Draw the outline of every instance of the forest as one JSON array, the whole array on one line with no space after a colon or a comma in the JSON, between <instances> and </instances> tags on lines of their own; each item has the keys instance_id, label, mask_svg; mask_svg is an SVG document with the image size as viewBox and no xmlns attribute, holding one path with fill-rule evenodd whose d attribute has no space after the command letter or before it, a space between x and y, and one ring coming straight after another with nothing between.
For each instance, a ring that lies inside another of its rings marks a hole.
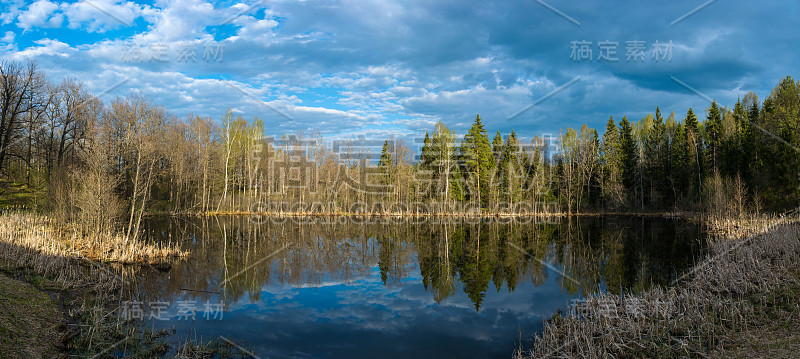
<instances>
[{"instance_id":1,"label":"forest","mask_svg":"<svg viewBox=\"0 0 800 359\"><path fill-rule=\"evenodd\" d=\"M50 210L57 219L78 220L86 231L104 231L109 223L122 224L129 235L138 233L142 217L148 213L296 213L403 214L470 213L491 214L649 212L706 212L724 217L759 212L781 212L797 207L800 196L798 169L800 138L800 83L787 76L761 101L756 93L748 92L730 108L714 101L706 108L672 112L665 117L660 108L638 120L609 117L605 128L562 129L556 138L520 137L513 131L504 136L498 130L493 137L479 114L466 134L457 134L441 122L424 134L420 149L402 139L332 140L317 134L294 133L275 138L265 136L265 121L257 117L247 119L229 110L219 118L177 117L151 100L135 93L104 103L78 80L51 81L32 63L3 62L0 68L0 172L7 183L23 183L44 193L27 206Z\"/></svg>"}]
</instances>

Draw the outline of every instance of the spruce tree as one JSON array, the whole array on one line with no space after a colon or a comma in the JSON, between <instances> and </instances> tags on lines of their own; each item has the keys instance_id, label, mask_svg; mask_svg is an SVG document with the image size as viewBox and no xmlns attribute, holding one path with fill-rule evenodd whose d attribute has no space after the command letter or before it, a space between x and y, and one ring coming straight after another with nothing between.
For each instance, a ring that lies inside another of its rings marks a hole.
<instances>
[{"instance_id":1,"label":"spruce tree","mask_svg":"<svg viewBox=\"0 0 800 359\"><path fill-rule=\"evenodd\" d=\"M423 141L423 145L421 150L420 161L421 166L426 170L429 170L433 162L433 150L431 141L429 135L428 131L426 131L425 136Z\"/></svg>"},{"instance_id":2,"label":"spruce tree","mask_svg":"<svg viewBox=\"0 0 800 359\"><path fill-rule=\"evenodd\" d=\"M719 163L720 151L722 143L722 122L719 107L714 99L707 115L706 129L708 144L708 156L712 171L719 168Z\"/></svg>"},{"instance_id":3,"label":"spruce tree","mask_svg":"<svg viewBox=\"0 0 800 359\"><path fill-rule=\"evenodd\" d=\"M391 183L392 167L393 167L391 151L388 140L385 140L382 149L378 164L377 166L382 177L382 184L386 185Z\"/></svg>"},{"instance_id":4,"label":"spruce tree","mask_svg":"<svg viewBox=\"0 0 800 359\"><path fill-rule=\"evenodd\" d=\"M757 97L747 110L747 118L743 121L742 132L742 147L744 154L742 165L740 170L743 178L748 188L752 188L755 184L755 174L758 169L758 144L756 140L756 134L754 130L759 114L759 106Z\"/></svg>"},{"instance_id":5,"label":"spruce tree","mask_svg":"<svg viewBox=\"0 0 800 359\"><path fill-rule=\"evenodd\" d=\"M476 191L469 193L470 199L475 199L481 205L488 203L489 193L489 174L495 169L492 150L486 131L478 114L473 124L463 139L461 147L461 152L466 172L466 178L475 183Z\"/></svg>"},{"instance_id":6,"label":"spruce tree","mask_svg":"<svg viewBox=\"0 0 800 359\"><path fill-rule=\"evenodd\" d=\"M725 174L732 177L738 174L744 178L747 174L746 163L750 156L749 151L751 150L746 143L750 134L750 126L748 116L741 101L742 100L738 100L734 108L733 115L733 120L735 124L735 130L725 144Z\"/></svg>"},{"instance_id":7,"label":"spruce tree","mask_svg":"<svg viewBox=\"0 0 800 359\"><path fill-rule=\"evenodd\" d=\"M601 156L602 171L603 173L602 178L603 184L601 185L603 192L603 198L606 200L616 200L619 191L618 189L621 184L621 155L619 137L619 133L612 115L607 123L601 146L602 151Z\"/></svg>"},{"instance_id":8,"label":"spruce tree","mask_svg":"<svg viewBox=\"0 0 800 359\"><path fill-rule=\"evenodd\" d=\"M670 144L670 154L671 158L669 172L669 177L672 190L672 195L671 202L676 203L681 195L686 192L690 178L687 170L690 166L689 162L686 156L686 133L684 124L678 123L675 129L673 139Z\"/></svg>"},{"instance_id":9,"label":"spruce tree","mask_svg":"<svg viewBox=\"0 0 800 359\"><path fill-rule=\"evenodd\" d=\"M629 192L634 191L636 186L636 177L638 157L638 147L635 140L631 124L624 115L620 125L620 152L621 174L621 179L624 186Z\"/></svg>"},{"instance_id":10,"label":"spruce tree","mask_svg":"<svg viewBox=\"0 0 800 359\"><path fill-rule=\"evenodd\" d=\"M378 164L377 163L378 170L381 175L381 185L384 186L384 195L388 201L389 194L391 186L394 181L394 166L392 152L388 140L385 140L383 146Z\"/></svg>"},{"instance_id":11,"label":"spruce tree","mask_svg":"<svg viewBox=\"0 0 800 359\"><path fill-rule=\"evenodd\" d=\"M492 142L492 151L496 167L498 166L502 158L504 152L503 145L503 139L501 134L499 130L498 130Z\"/></svg>"},{"instance_id":12,"label":"spruce tree","mask_svg":"<svg viewBox=\"0 0 800 359\"><path fill-rule=\"evenodd\" d=\"M698 120L691 107L688 109L685 122L686 147L684 153L684 157L689 165L687 168L687 174L690 194L692 199L699 198L702 182L703 165L704 153L698 127Z\"/></svg>"},{"instance_id":13,"label":"spruce tree","mask_svg":"<svg viewBox=\"0 0 800 359\"><path fill-rule=\"evenodd\" d=\"M645 144L645 157L648 175L653 189L658 193L663 193L666 187L665 178L666 174L665 161L665 126L659 107L657 107L653 124L647 136Z\"/></svg>"}]
</instances>

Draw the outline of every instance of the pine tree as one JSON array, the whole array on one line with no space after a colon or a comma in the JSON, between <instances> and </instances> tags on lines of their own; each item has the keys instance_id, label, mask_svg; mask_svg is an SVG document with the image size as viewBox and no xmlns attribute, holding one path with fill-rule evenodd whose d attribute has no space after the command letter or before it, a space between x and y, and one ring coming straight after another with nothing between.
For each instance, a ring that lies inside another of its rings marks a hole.
<instances>
[{"instance_id":1,"label":"pine tree","mask_svg":"<svg viewBox=\"0 0 800 359\"><path fill-rule=\"evenodd\" d=\"M621 182L621 156L619 134L612 115L608 120L602 142L601 153L602 172L603 172L601 185L603 193L604 202L610 203L612 206L621 203L621 196L623 192Z\"/></svg>"},{"instance_id":2,"label":"pine tree","mask_svg":"<svg viewBox=\"0 0 800 359\"><path fill-rule=\"evenodd\" d=\"M484 205L488 203L489 193L489 175L494 169L494 160L490 143L485 129L479 115L477 115L473 125L463 139L461 146L461 152L466 172L465 174L467 179L474 182L476 190L469 193L470 200L476 200L480 205Z\"/></svg>"},{"instance_id":3,"label":"pine tree","mask_svg":"<svg viewBox=\"0 0 800 359\"><path fill-rule=\"evenodd\" d=\"M692 109L688 109L685 122L686 147L684 153L684 157L689 165L686 172L688 178L690 198L699 198L702 182L703 165L704 153L699 131L697 118Z\"/></svg>"},{"instance_id":4,"label":"pine tree","mask_svg":"<svg viewBox=\"0 0 800 359\"><path fill-rule=\"evenodd\" d=\"M431 141L429 135L428 131L426 130L421 151L420 159L420 163L425 170L430 169L433 162L433 150Z\"/></svg>"},{"instance_id":5,"label":"pine tree","mask_svg":"<svg viewBox=\"0 0 800 359\"><path fill-rule=\"evenodd\" d=\"M750 135L750 126L747 113L741 101L742 100L738 100L733 110L734 131L725 143L725 158L724 162L725 168L724 174L730 177L736 176L737 174L743 177L747 175L746 162L750 156L749 152L751 149L746 145L747 139Z\"/></svg>"},{"instance_id":6,"label":"pine tree","mask_svg":"<svg viewBox=\"0 0 800 359\"><path fill-rule=\"evenodd\" d=\"M624 115L620 123L620 152L621 174L621 179L624 186L629 192L634 192L636 185L636 177L638 158L638 147L634 137L631 124Z\"/></svg>"},{"instance_id":7,"label":"pine tree","mask_svg":"<svg viewBox=\"0 0 800 359\"><path fill-rule=\"evenodd\" d=\"M502 156L504 152L503 143L503 139L501 134L499 130L498 130L492 142L492 151L496 167L499 166Z\"/></svg>"},{"instance_id":8,"label":"pine tree","mask_svg":"<svg viewBox=\"0 0 800 359\"><path fill-rule=\"evenodd\" d=\"M665 161L665 125L659 107L657 107L653 124L647 136L645 144L645 157L648 176L651 184L656 193L664 194L665 190L665 178L666 174Z\"/></svg>"},{"instance_id":9,"label":"pine tree","mask_svg":"<svg viewBox=\"0 0 800 359\"><path fill-rule=\"evenodd\" d=\"M388 140L385 140L382 149L378 164L377 166L382 176L382 184L386 185L391 183L392 178L392 173L393 163L391 151L390 146Z\"/></svg>"},{"instance_id":10,"label":"pine tree","mask_svg":"<svg viewBox=\"0 0 800 359\"><path fill-rule=\"evenodd\" d=\"M742 140L743 160L741 164L740 170L743 180L748 188L752 188L755 183L755 173L758 168L758 160L756 136L754 129L755 122L759 116L759 106L757 96L752 94L752 103L746 110L748 115L742 123ZM745 101L749 97L745 95Z\"/></svg>"},{"instance_id":11,"label":"pine tree","mask_svg":"<svg viewBox=\"0 0 800 359\"><path fill-rule=\"evenodd\" d=\"M712 172L719 168L719 163L720 151L722 143L722 122L719 108L716 101L713 101L706 120L706 129L708 144L708 154Z\"/></svg>"},{"instance_id":12,"label":"pine tree","mask_svg":"<svg viewBox=\"0 0 800 359\"><path fill-rule=\"evenodd\" d=\"M418 181L414 183L416 193L426 199L430 199L433 195L434 188L431 184L435 181L432 165L433 167L433 152L432 143L429 136L429 133L426 131L422 147L420 152L417 175Z\"/></svg>"},{"instance_id":13,"label":"pine tree","mask_svg":"<svg viewBox=\"0 0 800 359\"><path fill-rule=\"evenodd\" d=\"M669 178L672 190L672 197L671 202L676 203L680 195L686 192L690 178L687 170L690 166L686 153L686 133L684 124L680 123L675 128L673 140L670 145L670 152L671 158L669 170Z\"/></svg>"},{"instance_id":14,"label":"pine tree","mask_svg":"<svg viewBox=\"0 0 800 359\"><path fill-rule=\"evenodd\" d=\"M797 149L800 144L800 81L795 81L788 75L775 87L770 95L764 102L762 118L765 130L777 136L780 140L776 141L769 139L764 142L764 147L770 151L770 161L764 160L766 169L773 175L765 180L771 184L772 190L768 195L773 198L775 204L780 208L797 207L800 200L800 153Z\"/></svg>"}]
</instances>

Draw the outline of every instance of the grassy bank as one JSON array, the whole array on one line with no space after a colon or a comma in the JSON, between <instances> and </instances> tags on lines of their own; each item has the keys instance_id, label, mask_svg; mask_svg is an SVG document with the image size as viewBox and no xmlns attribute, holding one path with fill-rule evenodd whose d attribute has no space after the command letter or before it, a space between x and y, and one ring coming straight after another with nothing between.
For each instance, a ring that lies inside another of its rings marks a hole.
<instances>
[{"instance_id":1,"label":"grassy bank","mask_svg":"<svg viewBox=\"0 0 800 359\"><path fill-rule=\"evenodd\" d=\"M60 322L61 313L55 302L45 293L39 290L30 284L15 280L0 274L0 358L20 357L41 358L54 358L59 356L60 352L59 342Z\"/></svg>"},{"instance_id":2,"label":"grassy bank","mask_svg":"<svg viewBox=\"0 0 800 359\"><path fill-rule=\"evenodd\" d=\"M796 331L800 309L800 224L780 224L772 227L760 229L761 234L712 242L708 257L679 279L669 288L656 287L637 295L614 296L601 293L590 296L571 309L567 315L557 315L545 323L542 334L535 337L531 350L515 353L516 358L596 358L619 357L649 358L656 357L725 357L729 355L760 356L776 354L780 357L786 357L800 349L800 334ZM777 342L771 341L775 336L788 334Z\"/></svg>"},{"instance_id":3,"label":"grassy bank","mask_svg":"<svg viewBox=\"0 0 800 359\"><path fill-rule=\"evenodd\" d=\"M49 352L56 347L60 352L83 357L114 357L120 353L143 358L163 356L168 347L162 339L167 333L147 331L138 323L120 318L120 292L129 286L137 267L123 264L143 264L168 262L188 255L173 247L156 246L140 241L125 241L122 236L108 235L85 237L60 227L46 216L19 212L0 213L0 270L15 286L4 286L3 295L12 298L37 298L37 300L16 303L17 311L27 323L9 321L9 331L23 332L34 338L45 338L37 341L19 342L3 342L0 351L20 349L27 346L32 352L43 351ZM45 312L36 308L52 308L45 299L48 295L60 310Z\"/></svg>"}]
</instances>

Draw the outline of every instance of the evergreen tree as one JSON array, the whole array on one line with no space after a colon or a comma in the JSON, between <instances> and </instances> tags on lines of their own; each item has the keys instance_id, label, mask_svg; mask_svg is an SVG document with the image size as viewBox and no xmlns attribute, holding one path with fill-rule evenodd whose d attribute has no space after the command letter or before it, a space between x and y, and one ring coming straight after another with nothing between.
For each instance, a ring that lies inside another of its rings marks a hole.
<instances>
[{"instance_id":1,"label":"evergreen tree","mask_svg":"<svg viewBox=\"0 0 800 359\"><path fill-rule=\"evenodd\" d=\"M492 142L492 151L495 163L495 166L499 166L502 156L504 152L503 143L503 139L501 134L499 130L498 130Z\"/></svg>"},{"instance_id":2,"label":"evergreen tree","mask_svg":"<svg viewBox=\"0 0 800 359\"><path fill-rule=\"evenodd\" d=\"M382 148L381 153L377 167L382 177L382 184L387 185L391 183L392 179L392 171L393 165L392 155L390 147L388 140L385 140Z\"/></svg>"},{"instance_id":3,"label":"evergreen tree","mask_svg":"<svg viewBox=\"0 0 800 359\"><path fill-rule=\"evenodd\" d=\"M426 199L430 199L433 195L434 188L430 185L434 180L434 175L432 166L433 164L433 152L432 143L430 139L428 131L426 131L422 147L420 153L418 166L417 177L420 180L414 183L416 193Z\"/></svg>"},{"instance_id":4,"label":"evergreen tree","mask_svg":"<svg viewBox=\"0 0 800 359\"><path fill-rule=\"evenodd\" d=\"M740 170L742 177L748 188L752 188L755 183L755 173L758 169L758 162L756 134L754 130L755 124L759 116L759 106L757 96L753 93L748 93L745 97L745 103L742 107L746 107L747 115L742 124L742 140L743 160L741 164ZM752 102L748 106L747 102L748 100Z\"/></svg>"},{"instance_id":5,"label":"evergreen tree","mask_svg":"<svg viewBox=\"0 0 800 359\"><path fill-rule=\"evenodd\" d=\"M669 179L672 195L671 202L676 203L680 195L684 193L687 189L690 178L687 169L690 167L688 158L686 156L686 150L687 144L686 133L684 124L678 123L675 129L673 138L670 144L670 154L671 158L669 170Z\"/></svg>"},{"instance_id":6,"label":"evergreen tree","mask_svg":"<svg viewBox=\"0 0 800 359\"><path fill-rule=\"evenodd\" d=\"M688 192L691 196L689 197L698 200L702 186L702 178L704 153L698 127L698 120L691 107L689 108L684 122L685 124L686 147L684 153L684 157L688 164L686 173L689 186Z\"/></svg>"},{"instance_id":7,"label":"evergreen tree","mask_svg":"<svg viewBox=\"0 0 800 359\"><path fill-rule=\"evenodd\" d=\"M624 187L630 192L634 191L636 187L636 177L638 158L638 147L634 137L633 130L631 124L624 115L620 123L620 148L621 178Z\"/></svg>"},{"instance_id":8,"label":"evergreen tree","mask_svg":"<svg viewBox=\"0 0 800 359\"><path fill-rule=\"evenodd\" d=\"M424 169L429 170L433 162L434 158L433 153L432 143L430 139L428 131L426 130L421 151L420 159L420 163Z\"/></svg>"},{"instance_id":9,"label":"evergreen tree","mask_svg":"<svg viewBox=\"0 0 800 359\"><path fill-rule=\"evenodd\" d=\"M708 154L712 172L719 168L719 158L722 141L722 122L719 108L715 100L713 101L706 119L706 130L708 142Z\"/></svg>"},{"instance_id":10,"label":"evergreen tree","mask_svg":"<svg viewBox=\"0 0 800 359\"><path fill-rule=\"evenodd\" d=\"M746 147L746 142L749 135L750 128L748 116L741 101L742 100L738 100L734 108L733 115L734 130L730 137L725 141L724 160L724 169L723 174L730 177L738 175L745 177L747 172L746 163L749 157L749 152L751 149Z\"/></svg>"},{"instance_id":11,"label":"evergreen tree","mask_svg":"<svg viewBox=\"0 0 800 359\"><path fill-rule=\"evenodd\" d=\"M612 115L608 120L602 142L601 153L602 187L604 203L609 204L613 207L621 203L621 199L623 192L621 181L621 155L619 138L619 134Z\"/></svg>"},{"instance_id":12,"label":"evergreen tree","mask_svg":"<svg viewBox=\"0 0 800 359\"><path fill-rule=\"evenodd\" d=\"M488 203L489 195L489 185L490 173L495 169L495 164L490 143L485 129L478 114L473 124L465 136L460 147L467 179L474 183L476 190L469 192L470 200L476 200L480 205L484 205Z\"/></svg>"},{"instance_id":13,"label":"evergreen tree","mask_svg":"<svg viewBox=\"0 0 800 359\"><path fill-rule=\"evenodd\" d=\"M762 117L763 117L763 126L768 133L772 134L771 138L765 138L762 144L769 156L764 159L765 170L772 175L768 178L763 178L770 186L771 192L764 194L779 208L797 207L800 200L800 153L797 149L800 145L800 81L795 81L788 75L775 87L770 95L764 102Z\"/></svg>"},{"instance_id":14,"label":"evergreen tree","mask_svg":"<svg viewBox=\"0 0 800 359\"><path fill-rule=\"evenodd\" d=\"M648 176L653 190L657 193L662 194L666 192L666 185L665 178L667 174L665 164L666 160L665 145L666 128L659 107L657 107L653 124L648 133L645 143L645 156Z\"/></svg>"}]
</instances>

